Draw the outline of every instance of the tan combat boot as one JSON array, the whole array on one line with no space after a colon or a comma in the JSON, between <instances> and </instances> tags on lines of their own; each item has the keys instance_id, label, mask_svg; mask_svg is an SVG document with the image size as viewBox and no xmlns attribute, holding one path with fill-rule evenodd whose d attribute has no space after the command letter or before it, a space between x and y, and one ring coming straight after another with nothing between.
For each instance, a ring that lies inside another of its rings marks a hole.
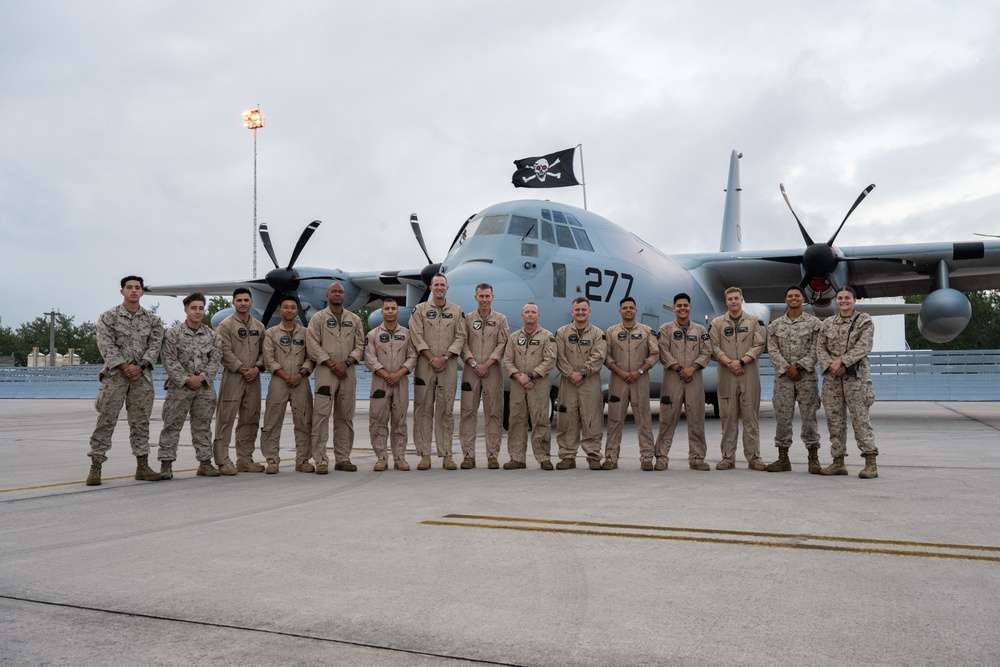
<instances>
[{"instance_id":1,"label":"tan combat boot","mask_svg":"<svg viewBox=\"0 0 1000 667\"><path fill-rule=\"evenodd\" d=\"M162 479L161 475L151 469L148 465L148 455L141 456L137 456L137 466L135 476L135 480L146 481L158 481Z\"/></svg>"},{"instance_id":2,"label":"tan combat boot","mask_svg":"<svg viewBox=\"0 0 1000 667\"><path fill-rule=\"evenodd\" d=\"M488 457L488 469L499 469L500 465L496 457Z\"/></svg>"},{"instance_id":3,"label":"tan combat boot","mask_svg":"<svg viewBox=\"0 0 1000 667\"><path fill-rule=\"evenodd\" d=\"M820 463L819 464L818 450L814 449L808 449L808 472L811 474L820 474L822 469Z\"/></svg>"},{"instance_id":4,"label":"tan combat boot","mask_svg":"<svg viewBox=\"0 0 1000 667\"><path fill-rule=\"evenodd\" d=\"M401 471L409 471L410 467L405 458L401 458L394 461L394 469Z\"/></svg>"},{"instance_id":5,"label":"tan combat boot","mask_svg":"<svg viewBox=\"0 0 1000 667\"><path fill-rule=\"evenodd\" d=\"M476 461L474 457L465 457L462 462L460 466L463 470L476 468Z\"/></svg>"},{"instance_id":6,"label":"tan combat boot","mask_svg":"<svg viewBox=\"0 0 1000 667\"><path fill-rule=\"evenodd\" d=\"M238 473L242 472L247 473L261 473L265 471L265 466L262 464L251 459L247 460L238 459L236 465L236 472Z\"/></svg>"},{"instance_id":7,"label":"tan combat boot","mask_svg":"<svg viewBox=\"0 0 1000 667\"><path fill-rule=\"evenodd\" d=\"M825 476L840 475L848 475L848 471L844 464L844 459L843 455L838 457L834 457L833 462L830 466L822 469L820 473Z\"/></svg>"},{"instance_id":8,"label":"tan combat boot","mask_svg":"<svg viewBox=\"0 0 1000 667\"><path fill-rule=\"evenodd\" d=\"M417 470L423 471L431 469L431 460L430 456L422 456L417 466Z\"/></svg>"},{"instance_id":9,"label":"tan combat boot","mask_svg":"<svg viewBox=\"0 0 1000 667\"><path fill-rule=\"evenodd\" d=\"M265 470L265 474L278 474L280 465L278 461L274 460L268 460Z\"/></svg>"},{"instance_id":10,"label":"tan combat boot","mask_svg":"<svg viewBox=\"0 0 1000 667\"><path fill-rule=\"evenodd\" d=\"M865 461L866 463L864 469L860 471L858 476L863 479L871 479L879 477L876 465L876 460L877 454L872 453L864 454Z\"/></svg>"},{"instance_id":11,"label":"tan combat boot","mask_svg":"<svg viewBox=\"0 0 1000 667\"><path fill-rule=\"evenodd\" d=\"M169 480L173 478L172 469L172 461L163 460L165 461L161 461L161 469L160 473L161 477L161 480Z\"/></svg>"},{"instance_id":12,"label":"tan combat boot","mask_svg":"<svg viewBox=\"0 0 1000 667\"><path fill-rule=\"evenodd\" d=\"M349 460L339 463L335 463L334 468L335 471L356 472L358 467Z\"/></svg>"},{"instance_id":13,"label":"tan combat boot","mask_svg":"<svg viewBox=\"0 0 1000 667\"><path fill-rule=\"evenodd\" d=\"M386 471L388 467L388 462L384 459L380 459L376 461L373 467L373 471L377 472Z\"/></svg>"},{"instance_id":14,"label":"tan combat boot","mask_svg":"<svg viewBox=\"0 0 1000 667\"><path fill-rule=\"evenodd\" d=\"M199 466L196 472L196 476L215 477L220 476L220 471L212 465L211 460L205 460L200 462Z\"/></svg>"},{"instance_id":15,"label":"tan combat boot","mask_svg":"<svg viewBox=\"0 0 1000 667\"><path fill-rule=\"evenodd\" d=\"M86 482L86 485L93 486L101 485L101 473L102 463L93 459L91 466Z\"/></svg>"},{"instance_id":16,"label":"tan combat boot","mask_svg":"<svg viewBox=\"0 0 1000 667\"><path fill-rule=\"evenodd\" d=\"M766 466L766 471L770 472L791 471L792 469L790 461L788 457L788 447L779 447L779 455L776 461Z\"/></svg>"},{"instance_id":17,"label":"tan combat boot","mask_svg":"<svg viewBox=\"0 0 1000 667\"><path fill-rule=\"evenodd\" d=\"M442 468L445 470L457 470L458 468L451 456L445 456L442 460Z\"/></svg>"}]
</instances>

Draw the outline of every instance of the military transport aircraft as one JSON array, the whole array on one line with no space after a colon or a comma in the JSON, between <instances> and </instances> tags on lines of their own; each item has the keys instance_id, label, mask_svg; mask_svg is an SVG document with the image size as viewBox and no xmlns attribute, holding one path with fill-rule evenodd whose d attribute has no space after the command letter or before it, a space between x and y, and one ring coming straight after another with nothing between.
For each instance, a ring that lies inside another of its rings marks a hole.
<instances>
[{"instance_id":1,"label":"military transport aircraft","mask_svg":"<svg viewBox=\"0 0 1000 667\"><path fill-rule=\"evenodd\" d=\"M829 241L814 242L798 218L782 185L781 190L805 240L805 249L750 251L742 250L739 160L742 154L732 151L719 252L666 255L623 228L587 210L542 200L511 201L494 205L464 220L442 262L435 263L426 249L415 214L410 224L428 263L417 269L362 272L295 266L296 259L321 222L313 221L302 233L286 267L279 265L266 225L260 225L260 238L275 267L262 279L217 283L149 286L148 294L184 295L194 291L228 295L238 286L248 287L254 296L254 316L271 321L282 293L298 297L304 318L326 307L325 292L332 279L344 283L347 308L356 309L390 295L400 300L400 320L405 326L411 307L427 297L430 280L439 271L447 276L450 287L448 297L466 309L475 309L475 285L485 282L494 286L494 308L506 315L513 326L519 326L522 306L530 300L539 305L542 326L553 331L570 320L571 300L581 295L591 300L593 324L605 328L619 321L619 299L631 295L637 302L640 321L654 328L673 319L672 296L681 291L692 296L692 320L706 322L725 311L724 290L731 285L743 288L747 310L767 321L783 312L787 286L800 283L818 314L831 314L830 300L840 286L851 284L861 297L885 297L926 294L922 305L870 304L858 307L874 315L919 311L919 329L926 339L937 342L950 341L964 329L971 317L971 306L962 291L1000 288L1000 242L948 242L839 248L834 242L849 217L875 185L865 188ZM215 315L213 325L232 312L231 308ZM714 391L714 378L706 378L706 391ZM378 311L370 319L374 326L381 319Z\"/></svg>"}]
</instances>

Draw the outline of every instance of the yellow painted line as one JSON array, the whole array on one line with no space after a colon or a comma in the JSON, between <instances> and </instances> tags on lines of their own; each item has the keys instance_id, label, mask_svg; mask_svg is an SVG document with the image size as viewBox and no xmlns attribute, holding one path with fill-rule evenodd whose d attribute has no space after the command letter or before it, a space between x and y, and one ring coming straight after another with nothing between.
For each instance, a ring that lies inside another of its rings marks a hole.
<instances>
[{"instance_id":1,"label":"yellow painted line","mask_svg":"<svg viewBox=\"0 0 1000 667\"><path fill-rule=\"evenodd\" d=\"M575 526L599 528L614 528L628 530L660 531L772 538L876 544L900 546L971 550L994 552L1000 552L1000 547L973 545L865 538L829 536L810 534L760 532L732 530L624 524L514 517L506 517L483 515L447 514L442 518L451 519L469 519L476 520Z\"/></svg>"},{"instance_id":2,"label":"yellow painted line","mask_svg":"<svg viewBox=\"0 0 1000 667\"><path fill-rule=\"evenodd\" d=\"M426 520L421 525L446 526L502 530L610 537L675 541L699 542L706 543L825 551L947 559L983 561L1000 563L1000 557L957 554L950 553L867 548L782 542L752 541L720 538L700 537L677 535L647 534L534 526L513 526L507 525Z\"/></svg>"}]
</instances>

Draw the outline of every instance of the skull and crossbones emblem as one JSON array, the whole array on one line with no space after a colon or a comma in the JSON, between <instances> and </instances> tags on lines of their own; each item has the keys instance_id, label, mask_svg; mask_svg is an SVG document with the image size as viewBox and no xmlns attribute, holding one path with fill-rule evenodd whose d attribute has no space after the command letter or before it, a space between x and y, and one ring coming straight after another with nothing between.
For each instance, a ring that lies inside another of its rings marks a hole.
<instances>
[{"instance_id":1,"label":"skull and crossbones emblem","mask_svg":"<svg viewBox=\"0 0 1000 667\"><path fill-rule=\"evenodd\" d=\"M546 158L541 158L536 160L533 166L534 173L530 176L521 178L524 183L537 178L539 182L544 183L547 177L552 177L557 179L561 179L561 173L554 173L549 170L561 161L557 158L551 165Z\"/></svg>"}]
</instances>

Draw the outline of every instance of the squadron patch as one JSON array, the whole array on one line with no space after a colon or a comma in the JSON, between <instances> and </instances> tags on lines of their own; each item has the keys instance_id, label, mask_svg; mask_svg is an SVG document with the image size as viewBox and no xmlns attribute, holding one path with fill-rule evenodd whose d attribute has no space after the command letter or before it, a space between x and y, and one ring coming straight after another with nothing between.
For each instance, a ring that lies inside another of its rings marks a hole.
<instances>
[{"instance_id":1,"label":"squadron patch","mask_svg":"<svg viewBox=\"0 0 1000 667\"><path fill-rule=\"evenodd\" d=\"M724 328L723 335L728 336L732 336L734 332L734 328L730 326Z\"/></svg>"},{"instance_id":2,"label":"squadron patch","mask_svg":"<svg viewBox=\"0 0 1000 667\"><path fill-rule=\"evenodd\" d=\"M291 340L289 336L286 335L281 337L279 340L279 344L285 346L287 346L291 344Z\"/></svg>"},{"instance_id":3,"label":"squadron patch","mask_svg":"<svg viewBox=\"0 0 1000 667\"><path fill-rule=\"evenodd\" d=\"M430 310L426 311L426 316L428 320L432 320L437 318L437 311L433 310Z\"/></svg>"},{"instance_id":4,"label":"squadron patch","mask_svg":"<svg viewBox=\"0 0 1000 667\"><path fill-rule=\"evenodd\" d=\"M683 332L679 331L674 331L672 335L674 340L682 340L684 336Z\"/></svg>"},{"instance_id":5,"label":"squadron patch","mask_svg":"<svg viewBox=\"0 0 1000 667\"><path fill-rule=\"evenodd\" d=\"M701 335L701 340L710 340L710 334L706 333Z\"/></svg>"},{"instance_id":6,"label":"squadron patch","mask_svg":"<svg viewBox=\"0 0 1000 667\"><path fill-rule=\"evenodd\" d=\"M579 342L579 337L575 334L570 334L568 338L568 342L572 344L575 344Z\"/></svg>"},{"instance_id":7,"label":"squadron patch","mask_svg":"<svg viewBox=\"0 0 1000 667\"><path fill-rule=\"evenodd\" d=\"M241 327L237 331L238 336L242 339L244 339L248 337L248 333L247 329Z\"/></svg>"},{"instance_id":8,"label":"squadron patch","mask_svg":"<svg viewBox=\"0 0 1000 667\"><path fill-rule=\"evenodd\" d=\"M474 330L481 330L483 327L483 322L480 320L478 320L473 323L473 326Z\"/></svg>"},{"instance_id":9,"label":"squadron patch","mask_svg":"<svg viewBox=\"0 0 1000 667\"><path fill-rule=\"evenodd\" d=\"M379 335L379 342L384 343L388 343L390 340L390 335L384 332Z\"/></svg>"},{"instance_id":10,"label":"squadron patch","mask_svg":"<svg viewBox=\"0 0 1000 667\"><path fill-rule=\"evenodd\" d=\"M526 343L526 337L519 337L517 340L517 344L520 346L524 346Z\"/></svg>"},{"instance_id":11,"label":"squadron patch","mask_svg":"<svg viewBox=\"0 0 1000 667\"><path fill-rule=\"evenodd\" d=\"M326 325L328 329L333 329L337 328L337 322L335 318L330 318L326 321Z\"/></svg>"},{"instance_id":12,"label":"squadron patch","mask_svg":"<svg viewBox=\"0 0 1000 667\"><path fill-rule=\"evenodd\" d=\"M620 342L621 341L627 340L628 336L626 332L622 331L617 334L617 338Z\"/></svg>"}]
</instances>

